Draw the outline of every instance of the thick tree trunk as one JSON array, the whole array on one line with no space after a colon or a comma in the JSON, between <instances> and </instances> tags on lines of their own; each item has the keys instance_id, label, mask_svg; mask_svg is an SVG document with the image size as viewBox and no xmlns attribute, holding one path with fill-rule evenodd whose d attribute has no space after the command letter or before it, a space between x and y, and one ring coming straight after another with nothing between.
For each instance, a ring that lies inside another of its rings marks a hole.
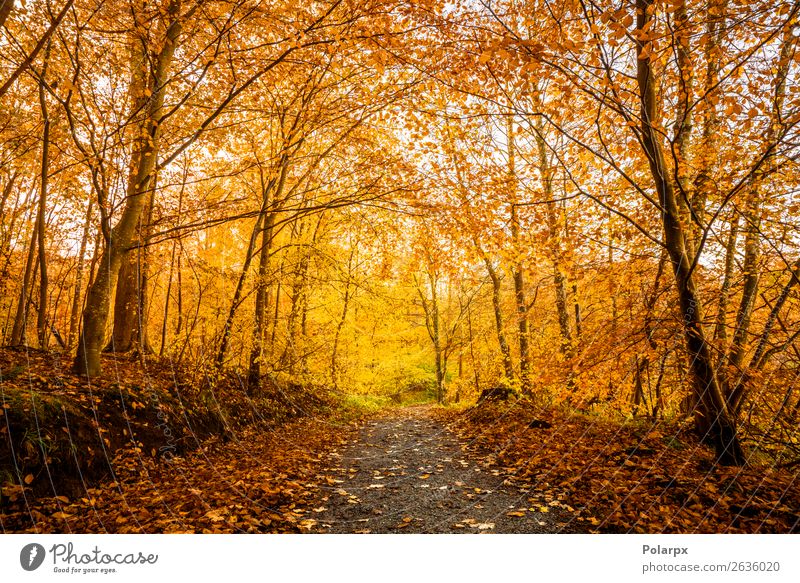
<instances>
[{"instance_id":1,"label":"thick tree trunk","mask_svg":"<svg viewBox=\"0 0 800 583\"><path fill-rule=\"evenodd\" d=\"M712 358L703 323L702 303L699 299L694 280L692 265L686 247L686 232L667 167L655 125L657 116L656 97L652 68L642 40L637 39L637 80L640 92L642 142L662 208L662 218L666 248L671 260L678 295L691 371L693 375L694 395L697 404L695 412L698 433L702 439L714 445L720 464L744 464L744 455L738 436L735 417L729 410L714 370ZM636 0L637 30L647 29L652 18L651 8L653 0Z\"/></svg>"},{"instance_id":2,"label":"thick tree trunk","mask_svg":"<svg viewBox=\"0 0 800 583\"><path fill-rule=\"evenodd\" d=\"M150 181L148 193L137 223L134 236L123 255L114 296L113 327L110 340L105 347L105 352L141 354L153 352L148 344L145 307L147 295L147 249L142 247L151 221L157 177L153 176ZM153 117L148 115L148 93L157 90L149 81L147 74L149 56L144 45L144 40L132 35L129 55L131 70L129 91L130 95L130 113L134 121L133 129L140 134L133 141L132 163L129 172L129 183L134 182L147 145L142 136L154 122ZM152 151L147 155L155 160L158 155L158 144L152 144ZM141 11L142 7L137 7L135 11Z\"/></svg>"},{"instance_id":3,"label":"thick tree trunk","mask_svg":"<svg viewBox=\"0 0 800 583\"><path fill-rule=\"evenodd\" d=\"M182 29L180 21L180 0L171 0L168 9L170 20L163 46L156 58L146 110L146 118L135 172L129 182L125 204L119 220L109 234L109 239L100 260L97 276L88 291L83 318L83 327L74 364L74 371L92 377L101 374L101 353L104 343L110 308L111 292L116 286L121 265L125 255L132 244L154 181L160 131L159 122L165 96L167 75L172 62L177 41Z\"/></svg>"},{"instance_id":4,"label":"thick tree trunk","mask_svg":"<svg viewBox=\"0 0 800 583\"><path fill-rule=\"evenodd\" d=\"M153 352L148 336L147 315L146 306L149 286L148 249L143 246L151 222L155 188L155 178L136 232L132 247L125 255L120 270L114 302L113 328L111 338L104 351L123 354L130 353L134 355L149 354Z\"/></svg>"}]
</instances>

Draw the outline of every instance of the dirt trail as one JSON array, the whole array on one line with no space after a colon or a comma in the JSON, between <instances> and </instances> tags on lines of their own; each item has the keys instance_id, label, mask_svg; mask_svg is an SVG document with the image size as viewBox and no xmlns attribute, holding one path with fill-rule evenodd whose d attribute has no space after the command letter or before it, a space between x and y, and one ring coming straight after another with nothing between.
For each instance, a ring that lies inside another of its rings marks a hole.
<instances>
[{"instance_id":1,"label":"dirt trail","mask_svg":"<svg viewBox=\"0 0 800 583\"><path fill-rule=\"evenodd\" d=\"M322 472L324 484L318 505L306 515L317 521L312 532L337 533L466 533L473 532L526 533L561 533L571 517L555 507L543 513L529 501L529 492L509 484L498 469L493 469L466 450L463 443L432 415L430 407L410 407L391 416L370 421L361 429L358 439L339 453L332 454L329 467Z\"/></svg>"}]
</instances>

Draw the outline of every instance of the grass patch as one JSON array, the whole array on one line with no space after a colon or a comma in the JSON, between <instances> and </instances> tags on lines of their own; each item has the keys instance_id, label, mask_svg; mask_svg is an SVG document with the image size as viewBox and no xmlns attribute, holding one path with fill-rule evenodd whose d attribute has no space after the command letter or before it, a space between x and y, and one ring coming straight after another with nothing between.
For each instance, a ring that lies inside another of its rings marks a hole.
<instances>
[{"instance_id":1,"label":"grass patch","mask_svg":"<svg viewBox=\"0 0 800 583\"><path fill-rule=\"evenodd\" d=\"M393 405L389 397L365 394L344 393L342 397L338 414L344 421L352 421L367 416L373 415Z\"/></svg>"}]
</instances>

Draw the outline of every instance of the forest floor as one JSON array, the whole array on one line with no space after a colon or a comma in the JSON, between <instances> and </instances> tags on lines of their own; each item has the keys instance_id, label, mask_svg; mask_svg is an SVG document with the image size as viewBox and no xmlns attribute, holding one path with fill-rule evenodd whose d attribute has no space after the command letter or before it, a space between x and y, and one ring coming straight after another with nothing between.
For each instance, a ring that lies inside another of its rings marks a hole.
<instances>
[{"instance_id":1,"label":"forest floor","mask_svg":"<svg viewBox=\"0 0 800 583\"><path fill-rule=\"evenodd\" d=\"M570 524L572 517L566 510L547 504L555 500L546 500L531 492L530 488L514 486L486 458L469 451L469 442L460 438L446 426L441 410L425 405L396 410L367 422L352 443L341 451L332 452L328 457L332 465L325 470L325 481L318 507L314 508L313 532L348 533L454 533L475 532L530 533L576 532L576 526Z\"/></svg>"},{"instance_id":2,"label":"forest floor","mask_svg":"<svg viewBox=\"0 0 800 583\"><path fill-rule=\"evenodd\" d=\"M800 468L754 455L744 467L719 467L710 449L698 443L689 423L641 418L617 420L564 408L540 408L526 399L481 403L463 410L426 405L387 408L367 416L292 388L293 401L273 396L247 397L231 379L206 388L185 380L175 382L169 370L153 369L145 384L132 364L112 360L120 374L91 387L60 369L47 355L0 353L0 532L103 533L193 532L198 533L533 533L586 532L783 533L800 531Z\"/></svg>"}]
</instances>

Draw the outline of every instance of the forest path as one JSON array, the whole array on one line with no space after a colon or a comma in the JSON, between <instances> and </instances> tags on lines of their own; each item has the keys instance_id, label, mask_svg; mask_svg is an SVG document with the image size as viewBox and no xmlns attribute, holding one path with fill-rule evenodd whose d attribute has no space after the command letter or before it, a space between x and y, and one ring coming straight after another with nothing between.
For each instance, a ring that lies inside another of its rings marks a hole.
<instances>
[{"instance_id":1,"label":"forest path","mask_svg":"<svg viewBox=\"0 0 800 583\"><path fill-rule=\"evenodd\" d=\"M509 483L498 470L467 450L465 444L435 417L431 406L416 406L396 410L387 416L371 420L362 427L356 440L338 452L331 454L328 468L320 472L323 483L317 505L305 515L317 521L311 531L325 533L457 533L462 532L539 533L563 532L571 517L554 508L541 513L529 500L530 493Z\"/></svg>"}]
</instances>

